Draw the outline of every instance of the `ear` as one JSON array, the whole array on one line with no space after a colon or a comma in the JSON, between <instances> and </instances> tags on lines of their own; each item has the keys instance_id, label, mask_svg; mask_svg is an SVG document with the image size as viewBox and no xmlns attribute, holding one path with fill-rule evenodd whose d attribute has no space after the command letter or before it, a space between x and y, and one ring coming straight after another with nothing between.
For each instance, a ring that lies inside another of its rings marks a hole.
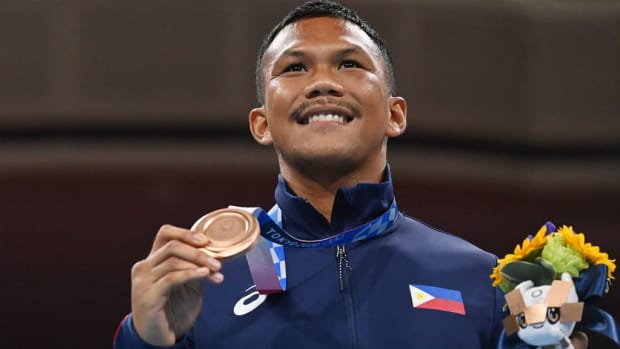
<instances>
[{"instance_id":1,"label":"ear","mask_svg":"<svg viewBox=\"0 0 620 349\"><path fill-rule=\"evenodd\" d=\"M388 127L386 133L387 137L395 137L401 135L405 131L407 123L407 103L405 99L401 97L389 97L390 118L388 122Z\"/></svg>"},{"instance_id":2,"label":"ear","mask_svg":"<svg viewBox=\"0 0 620 349\"><path fill-rule=\"evenodd\" d=\"M259 144L264 145L272 145L272 140L267 119L265 112L264 106L252 109L249 114L249 127L252 134L254 138Z\"/></svg>"}]
</instances>

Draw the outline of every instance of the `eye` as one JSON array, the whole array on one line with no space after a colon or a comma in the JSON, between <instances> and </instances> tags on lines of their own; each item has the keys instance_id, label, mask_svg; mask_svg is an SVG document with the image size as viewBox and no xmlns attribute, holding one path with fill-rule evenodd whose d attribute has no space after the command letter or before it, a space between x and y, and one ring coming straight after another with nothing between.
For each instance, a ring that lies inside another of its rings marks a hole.
<instances>
[{"instance_id":1,"label":"eye","mask_svg":"<svg viewBox=\"0 0 620 349\"><path fill-rule=\"evenodd\" d=\"M357 62L353 60L345 60L340 64L340 68L361 68L362 66Z\"/></svg>"},{"instance_id":2,"label":"eye","mask_svg":"<svg viewBox=\"0 0 620 349\"><path fill-rule=\"evenodd\" d=\"M519 325L522 329L524 329L528 326L526 321L525 314L522 312L517 316L517 320Z\"/></svg>"},{"instance_id":3,"label":"eye","mask_svg":"<svg viewBox=\"0 0 620 349\"><path fill-rule=\"evenodd\" d=\"M299 63L295 63L288 65L284 70L284 72L298 72L305 71L306 69L306 68L303 64Z\"/></svg>"},{"instance_id":4,"label":"eye","mask_svg":"<svg viewBox=\"0 0 620 349\"><path fill-rule=\"evenodd\" d=\"M550 324L554 324L559 321L560 317L560 308L556 307L549 307L547 310L547 318Z\"/></svg>"}]
</instances>

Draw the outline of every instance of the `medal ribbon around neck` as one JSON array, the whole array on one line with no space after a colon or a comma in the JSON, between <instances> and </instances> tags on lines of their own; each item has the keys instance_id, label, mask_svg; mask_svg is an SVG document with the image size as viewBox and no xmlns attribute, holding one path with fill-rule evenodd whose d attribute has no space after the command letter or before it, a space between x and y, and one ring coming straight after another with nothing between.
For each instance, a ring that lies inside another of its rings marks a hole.
<instances>
[{"instance_id":1,"label":"medal ribbon around neck","mask_svg":"<svg viewBox=\"0 0 620 349\"><path fill-rule=\"evenodd\" d=\"M259 293L263 294L280 293L286 291L286 275L284 246L303 248L314 248L329 247L359 241L377 236L389 229L397 220L399 216L398 207L394 199L389 208L380 216L365 224L324 239L314 240L307 240L299 239L291 235L282 228L282 214L280 209L276 204L268 213L258 207L246 207L228 206L232 208L242 209L251 213L258 219L261 232L261 237L256 246L247 253L246 257L254 282Z\"/></svg>"}]
</instances>

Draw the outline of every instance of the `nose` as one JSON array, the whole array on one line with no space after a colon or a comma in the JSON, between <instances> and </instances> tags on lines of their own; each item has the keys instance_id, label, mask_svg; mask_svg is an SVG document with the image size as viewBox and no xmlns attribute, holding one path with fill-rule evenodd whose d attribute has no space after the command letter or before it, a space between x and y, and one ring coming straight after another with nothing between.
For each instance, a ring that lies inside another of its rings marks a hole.
<instances>
[{"instance_id":1,"label":"nose","mask_svg":"<svg viewBox=\"0 0 620 349\"><path fill-rule=\"evenodd\" d=\"M333 76L329 72L325 71L316 72L313 76L310 84L306 86L305 90L305 94L306 98L314 98L324 96L328 96L341 97L343 94L343 86L335 80Z\"/></svg>"}]
</instances>

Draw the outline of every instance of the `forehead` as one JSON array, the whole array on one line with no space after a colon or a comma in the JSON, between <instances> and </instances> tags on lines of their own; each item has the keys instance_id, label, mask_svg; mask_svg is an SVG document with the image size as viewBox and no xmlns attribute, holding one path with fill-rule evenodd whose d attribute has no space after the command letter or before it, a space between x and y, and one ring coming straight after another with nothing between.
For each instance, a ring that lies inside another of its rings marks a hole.
<instances>
[{"instance_id":1,"label":"forehead","mask_svg":"<svg viewBox=\"0 0 620 349\"><path fill-rule=\"evenodd\" d=\"M300 20L290 24L283 28L277 35L266 51L264 57L264 61L265 65L276 60L289 50L314 51L336 49L346 46L355 46L375 60L381 60L381 55L380 50L372 40L359 26L346 20L332 17L314 17Z\"/></svg>"}]
</instances>

